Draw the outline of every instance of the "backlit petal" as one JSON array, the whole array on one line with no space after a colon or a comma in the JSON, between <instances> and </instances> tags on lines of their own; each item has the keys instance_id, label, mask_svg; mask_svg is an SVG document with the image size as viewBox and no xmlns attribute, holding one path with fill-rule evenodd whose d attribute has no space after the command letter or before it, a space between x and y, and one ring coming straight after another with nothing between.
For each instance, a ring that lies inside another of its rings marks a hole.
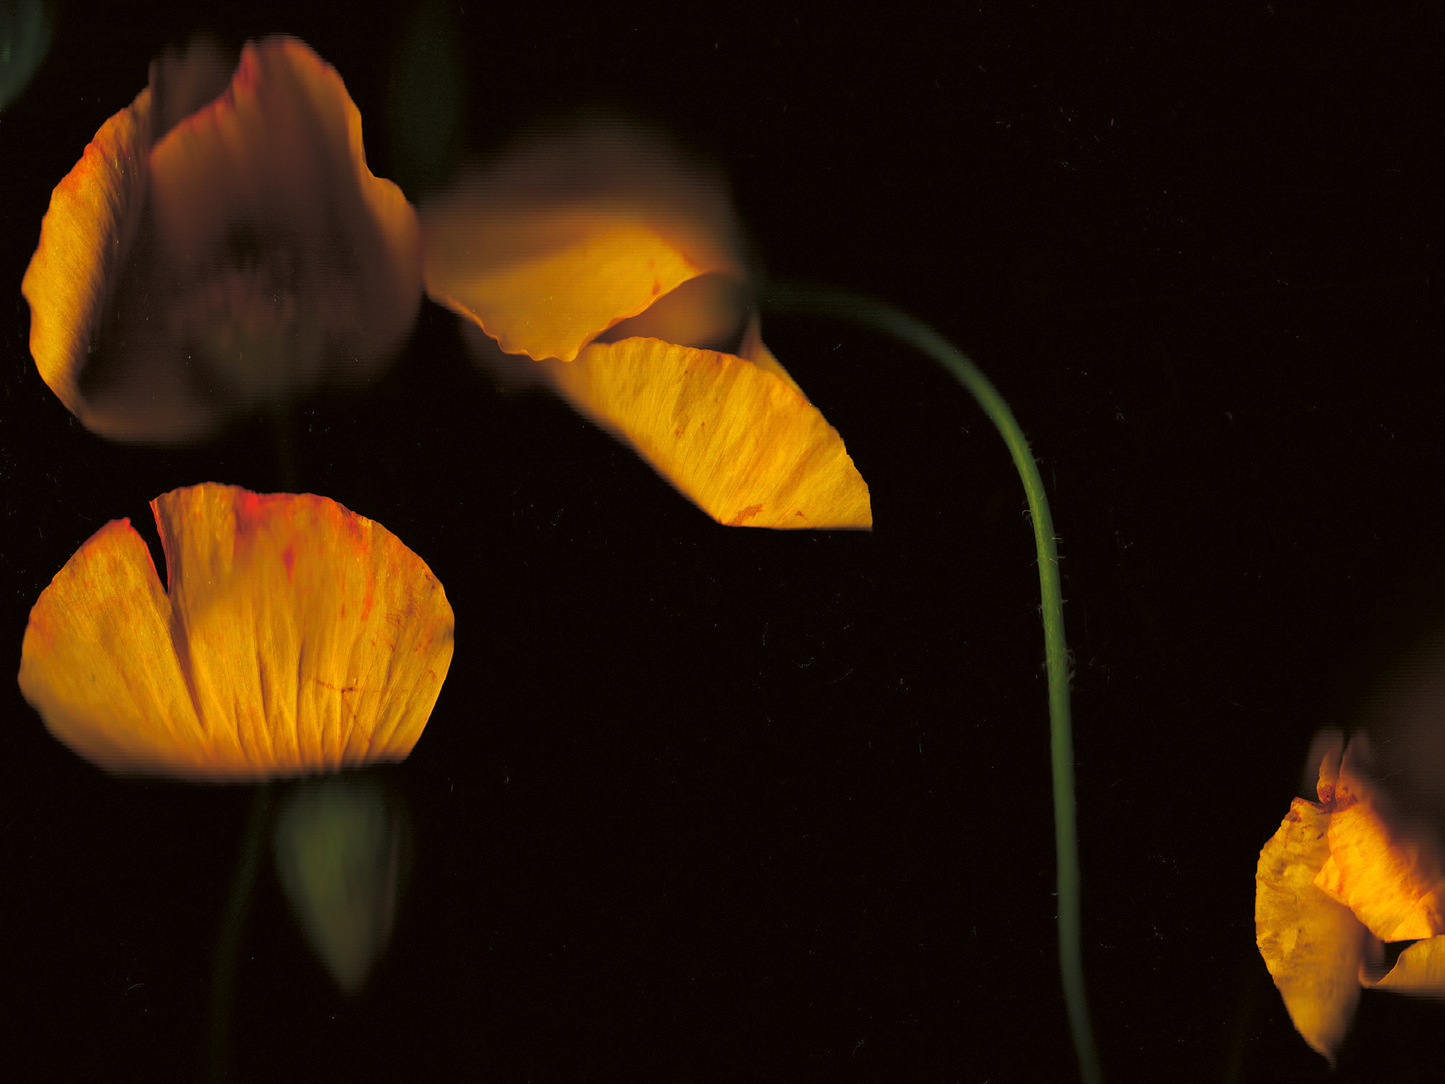
<instances>
[{"instance_id":1,"label":"backlit petal","mask_svg":"<svg viewBox=\"0 0 1445 1084\"><path fill-rule=\"evenodd\" d=\"M266 496L212 484L170 492L152 502L167 559L168 591L162 588L144 542L125 520L110 523L84 544L33 607L22 650L20 688L58 739L106 770L212 779L241 779L299 775L406 757L421 734L446 674L452 652L453 615L441 586L422 561L384 528L320 496L282 494Z\"/></svg>"},{"instance_id":2,"label":"backlit petal","mask_svg":"<svg viewBox=\"0 0 1445 1084\"><path fill-rule=\"evenodd\" d=\"M1445 936L1438 936L1410 944L1400 955L1393 969L1376 983L1367 985L1399 993L1445 997Z\"/></svg>"},{"instance_id":3,"label":"backlit petal","mask_svg":"<svg viewBox=\"0 0 1445 1084\"><path fill-rule=\"evenodd\" d=\"M1330 898L1313 883L1316 875L1329 855L1327 837L1331 815L1315 803L1296 798L1279 829L1261 851L1256 872L1256 942L1299 1033L1316 1050L1332 1062L1354 1015L1359 996L1359 971L1366 930L1347 907Z\"/></svg>"},{"instance_id":4,"label":"backlit petal","mask_svg":"<svg viewBox=\"0 0 1445 1084\"><path fill-rule=\"evenodd\" d=\"M147 88L128 107L106 120L72 171L54 188L37 247L21 284L31 309L30 349L42 379L83 423L94 429L94 411L78 386L103 312L135 240L145 200L151 132L151 92Z\"/></svg>"},{"instance_id":5,"label":"backlit petal","mask_svg":"<svg viewBox=\"0 0 1445 1084\"><path fill-rule=\"evenodd\" d=\"M769 370L737 356L671 345L651 338L590 345L571 363L552 360L542 364L557 390L578 409L628 443L676 487L722 524L783 528L872 528L869 492L836 431L792 384Z\"/></svg>"},{"instance_id":6,"label":"backlit petal","mask_svg":"<svg viewBox=\"0 0 1445 1084\"><path fill-rule=\"evenodd\" d=\"M152 66L153 87L103 128L79 165L57 188L23 289L33 308L32 349L44 378L89 428L118 439L169 442L202 438L232 411L288 402L325 378L357 384L373 377L409 330L420 300L420 238L415 216L397 187L372 175L365 164L360 117L336 72L298 40L279 37L246 46L225 91L164 131L150 129L153 102L194 104L214 88L215 49L202 45Z\"/></svg>"},{"instance_id":7,"label":"backlit petal","mask_svg":"<svg viewBox=\"0 0 1445 1084\"><path fill-rule=\"evenodd\" d=\"M717 274L741 283L745 277L734 244L735 227L722 184L652 136L634 127L608 123L570 134L532 138L486 167L470 170L421 211L427 291L435 300L477 321L509 353L571 361L585 344L620 321L637 316L679 286L699 276Z\"/></svg>"},{"instance_id":8,"label":"backlit petal","mask_svg":"<svg viewBox=\"0 0 1445 1084\"><path fill-rule=\"evenodd\" d=\"M1373 785L1359 764L1364 747L1355 740L1345 752L1335 790L1335 811L1329 825L1329 858L1321 869L1315 883L1334 898L1349 906L1374 935L1386 942L1426 938L1445 933L1445 886L1432 833L1408 827L1392 812L1388 799Z\"/></svg>"}]
</instances>

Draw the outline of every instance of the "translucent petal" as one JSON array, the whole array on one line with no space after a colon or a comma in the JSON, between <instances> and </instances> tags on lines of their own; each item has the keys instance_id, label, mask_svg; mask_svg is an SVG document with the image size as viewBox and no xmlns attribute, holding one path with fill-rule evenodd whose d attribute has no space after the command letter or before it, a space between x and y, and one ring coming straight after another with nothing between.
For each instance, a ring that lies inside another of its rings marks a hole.
<instances>
[{"instance_id":1,"label":"translucent petal","mask_svg":"<svg viewBox=\"0 0 1445 1084\"><path fill-rule=\"evenodd\" d=\"M1354 1015L1360 988L1358 978L1366 930L1350 910L1321 891L1313 880L1328 857L1327 833L1332 815L1316 804L1297 797L1273 838L1261 850L1256 873L1256 942L1299 1033L1316 1050L1332 1062Z\"/></svg>"},{"instance_id":2,"label":"translucent petal","mask_svg":"<svg viewBox=\"0 0 1445 1084\"><path fill-rule=\"evenodd\" d=\"M735 250L732 214L721 184L708 172L687 161L657 137L632 126L611 123L528 140L488 166L465 171L444 195L425 204L420 215L424 240L426 289L433 299L477 321L505 352L571 361L587 343L613 325L636 316L687 281L713 272L743 282L745 275Z\"/></svg>"},{"instance_id":3,"label":"translucent petal","mask_svg":"<svg viewBox=\"0 0 1445 1084\"><path fill-rule=\"evenodd\" d=\"M578 409L634 447L656 470L721 524L777 528L872 528L868 489L836 432L789 380L738 356L676 346L656 340L636 338L589 346L572 362L549 361L542 364L556 389Z\"/></svg>"},{"instance_id":4,"label":"translucent petal","mask_svg":"<svg viewBox=\"0 0 1445 1084\"><path fill-rule=\"evenodd\" d=\"M1445 997L1445 935L1415 942L1403 951L1390 972L1376 983L1368 985L1394 992L1422 996Z\"/></svg>"},{"instance_id":5,"label":"translucent petal","mask_svg":"<svg viewBox=\"0 0 1445 1084\"><path fill-rule=\"evenodd\" d=\"M249 779L298 775L405 758L421 734L445 677L452 653L453 615L441 586L424 563L383 527L317 495L261 495L210 484L174 491L152 502L167 559L168 591L161 587L147 547L127 521L113 521L86 542L42 594L31 613L22 648L20 687L55 736L81 755L111 772L175 775L200 779Z\"/></svg>"},{"instance_id":6,"label":"translucent petal","mask_svg":"<svg viewBox=\"0 0 1445 1084\"><path fill-rule=\"evenodd\" d=\"M1445 878L1441 871L1437 843L1432 832L1410 826L1394 813L1388 798L1371 782L1361 763L1368 759L1368 746L1352 741L1343 758L1335 788L1334 813L1329 825L1329 856L1315 882L1320 888L1350 908L1375 936L1386 942L1426 938L1445 933Z\"/></svg>"},{"instance_id":7,"label":"translucent petal","mask_svg":"<svg viewBox=\"0 0 1445 1084\"><path fill-rule=\"evenodd\" d=\"M177 122L169 113L207 99L216 84L217 50L202 44L152 65L152 87L102 128L81 162L56 189L23 289L32 306L32 350L43 377L89 428L117 439L176 443L205 436L233 411L287 402L324 379L354 384L372 379L409 330L420 301L420 237L415 215L398 188L371 175L365 163L360 117L336 72L296 39L278 37L247 45L224 92Z\"/></svg>"},{"instance_id":8,"label":"translucent petal","mask_svg":"<svg viewBox=\"0 0 1445 1084\"><path fill-rule=\"evenodd\" d=\"M145 200L151 132L151 92L147 88L128 107L108 119L85 150L79 162L53 191L38 245L22 281L22 291L31 308L30 349L41 377L72 413L93 429L93 410L77 384L86 365L93 337L124 261L133 246Z\"/></svg>"}]
</instances>

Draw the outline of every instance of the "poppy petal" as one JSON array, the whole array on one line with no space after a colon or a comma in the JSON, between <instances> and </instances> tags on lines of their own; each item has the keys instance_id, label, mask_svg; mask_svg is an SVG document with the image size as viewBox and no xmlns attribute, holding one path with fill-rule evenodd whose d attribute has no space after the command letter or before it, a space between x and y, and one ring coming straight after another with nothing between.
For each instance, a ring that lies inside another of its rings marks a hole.
<instances>
[{"instance_id":1,"label":"poppy petal","mask_svg":"<svg viewBox=\"0 0 1445 1084\"><path fill-rule=\"evenodd\" d=\"M202 44L152 65L152 88L104 127L80 164L57 188L23 289L33 309L32 349L43 376L90 429L118 439L177 443L206 436L229 412L289 402L324 378L360 384L375 376L411 327L420 302L420 236L414 213L397 187L372 175L365 163L360 117L336 72L296 39L278 37L247 45L223 94L176 122L170 112L204 99L215 84L218 51ZM56 280L79 278L85 304L77 303ZM117 136L133 129L123 157L109 150ZM86 165L93 157L110 163L108 170Z\"/></svg>"},{"instance_id":2,"label":"poppy petal","mask_svg":"<svg viewBox=\"0 0 1445 1084\"><path fill-rule=\"evenodd\" d=\"M148 180L148 155L151 139L151 92L147 88L129 106L106 120L78 162L53 191L37 248L22 281L22 292L31 308L30 349L42 378L75 416L92 429L92 411L78 384L86 365L94 333L139 227Z\"/></svg>"},{"instance_id":3,"label":"poppy petal","mask_svg":"<svg viewBox=\"0 0 1445 1084\"><path fill-rule=\"evenodd\" d=\"M725 525L782 528L872 528L869 492L837 432L795 387L776 374L738 356L676 346L653 339L633 338L610 344L592 343L571 363L552 360L542 363L557 391L582 412L626 442L703 511Z\"/></svg>"},{"instance_id":4,"label":"poppy petal","mask_svg":"<svg viewBox=\"0 0 1445 1084\"><path fill-rule=\"evenodd\" d=\"M1332 1063L1355 1012L1360 990L1358 978L1366 930L1348 908L1326 895L1313 881L1329 854L1327 835L1332 814L1316 803L1297 798L1274 836L1264 845L1257 864L1255 913L1257 945L1298 1031L1309 1044Z\"/></svg>"},{"instance_id":5,"label":"poppy petal","mask_svg":"<svg viewBox=\"0 0 1445 1084\"><path fill-rule=\"evenodd\" d=\"M125 520L109 523L78 550L33 607L21 652L20 687L55 736L85 758L113 772L167 774L199 779L249 779L290 776L405 758L421 734L447 672L452 652L453 615L441 586L422 561L384 528L321 496L262 494L211 484L171 492L152 502L167 559L168 590L162 589L146 545Z\"/></svg>"},{"instance_id":6,"label":"poppy petal","mask_svg":"<svg viewBox=\"0 0 1445 1084\"><path fill-rule=\"evenodd\" d=\"M527 140L487 167L467 170L446 193L422 206L426 290L435 301L475 320L509 353L571 361L584 345L613 325L642 313L662 297L696 277L717 273L741 283L746 278L732 241L736 231L723 187L712 175L686 161L655 136L624 124L600 124L581 131Z\"/></svg>"},{"instance_id":7,"label":"poppy petal","mask_svg":"<svg viewBox=\"0 0 1445 1084\"><path fill-rule=\"evenodd\" d=\"M1439 936L1415 942L1403 950L1390 972L1377 982L1367 985L1397 993L1445 997L1445 936Z\"/></svg>"},{"instance_id":8,"label":"poppy petal","mask_svg":"<svg viewBox=\"0 0 1445 1084\"><path fill-rule=\"evenodd\" d=\"M1314 882L1335 899L1348 906L1375 936L1386 942L1426 938L1445 933L1445 878L1441 875L1436 846L1428 833L1406 829L1390 811L1390 804L1364 774L1360 762L1368 758L1367 747L1354 740L1345 752L1335 789L1334 813L1329 825L1329 856Z\"/></svg>"}]
</instances>

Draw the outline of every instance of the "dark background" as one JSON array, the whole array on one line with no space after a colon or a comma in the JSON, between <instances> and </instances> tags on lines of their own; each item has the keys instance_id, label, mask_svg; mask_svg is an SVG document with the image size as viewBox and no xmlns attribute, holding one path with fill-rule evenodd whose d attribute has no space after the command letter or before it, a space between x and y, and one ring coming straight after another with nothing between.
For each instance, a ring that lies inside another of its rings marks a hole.
<instances>
[{"instance_id":1,"label":"dark background","mask_svg":"<svg viewBox=\"0 0 1445 1084\"><path fill-rule=\"evenodd\" d=\"M1369 689L1440 610L1441 116L1439 26L1282 0L1186 15L1171 5L1036 6L988 1L926 18L893 5L845 18L781 4L760 15L722 6L451 6L468 87L464 144L485 151L536 122L599 102L659 121L725 168L762 263L777 278L825 281L894 301L970 352L1011 403L1039 458L1061 540L1074 691L1086 978L1105 1077L1115 1080L1326 1081L1326 1064L1296 1036L1253 944L1253 864L1291 800L1315 729L1358 724ZM766 340L844 437L873 494L874 533L781 534L717 527L624 449L548 397L501 397L467 362L453 316L426 302L407 352L370 393L308 399L293 422L297 481L387 526L431 565L456 610L456 657L429 726L409 761L388 771L416 826L416 863L390 952L359 999L344 1000L313 961L266 869L246 927L233 1022L234 1079L805 1079L866 1072L886 1079L991 1082L1074 1078L1058 976L1047 717L1036 567L1022 490L1001 442L967 396L910 349L837 322L765 317ZM6 1059L47 1079L195 1079L203 1073L210 973L251 792L104 776L53 740L12 684L0 710L7 751L1 809ZM372 170L407 179L387 107L407 9L375 21L358 6L246 5L63 7L52 49L26 94L0 114L5 347L0 373L0 598L14 666L30 605L79 544L112 517L150 529L149 498L209 479L266 491L282 487L275 422L245 419L209 446L180 453L114 446L84 432L35 374L20 283L50 195L96 129L144 86L150 57L202 27L233 41L290 31L338 68L362 113ZM1437 1080L1441 1007L1367 993L1335 1080Z\"/></svg>"}]
</instances>

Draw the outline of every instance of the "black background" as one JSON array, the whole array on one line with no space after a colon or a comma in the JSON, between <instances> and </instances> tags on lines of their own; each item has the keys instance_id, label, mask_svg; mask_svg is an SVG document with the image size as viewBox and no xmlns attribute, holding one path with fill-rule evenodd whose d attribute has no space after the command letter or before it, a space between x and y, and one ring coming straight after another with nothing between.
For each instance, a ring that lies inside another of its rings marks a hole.
<instances>
[{"instance_id":1,"label":"black background","mask_svg":"<svg viewBox=\"0 0 1445 1084\"><path fill-rule=\"evenodd\" d=\"M1086 978L1105 1077L1116 1080L1327 1080L1327 1066L1295 1034L1253 944L1253 864L1287 808L1316 728L1357 723L1367 690L1440 607L1441 44L1439 26L1282 0L1185 14L1172 5L1037 6L989 1L926 17L893 5L846 17L797 8L453 5L469 88L466 143L484 151L540 120L600 101L660 121L725 167L760 258L774 277L828 282L894 301L970 352L1013 405L1040 461L1061 542L1074 691ZM429 726L409 761L389 771L415 822L417 861L390 952L359 999L344 1000L309 954L268 869L257 888L244 942L232 1034L235 1079L801 1079L867 1072L891 1079L978 1083L1074 1077L1058 978L1047 718L1036 568L1021 487L1001 442L965 394L908 348L831 321L767 316L765 338L843 436L873 495L874 533L782 534L717 527L625 450L550 398L499 396L467 362L453 316L426 302L405 355L369 394L315 396L293 422L298 482L386 525L431 565L456 610L456 657ZM250 801L249 790L107 777L57 744L13 686L2 705L6 1061L46 1066L38 1078L195 1079L203 1073L210 969ZM110 445L83 430L35 374L20 283L50 194L97 128L143 88L150 56L204 27L235 43L281 30L301 36L339 70L362 113L371 168L397 175L386 102L405 11L253 4L63 10L51 53L24 96L0 114L5 348L0 374L0 626L17 664L28 608L80 543L112 517L150 531L149 498L209 479L269 492L282 486L274 422L250 418L204 448L176 453ZM1367 994L1336 1080L1436 1080L1440 1007Z\"/></svg>"}]
</instances>

